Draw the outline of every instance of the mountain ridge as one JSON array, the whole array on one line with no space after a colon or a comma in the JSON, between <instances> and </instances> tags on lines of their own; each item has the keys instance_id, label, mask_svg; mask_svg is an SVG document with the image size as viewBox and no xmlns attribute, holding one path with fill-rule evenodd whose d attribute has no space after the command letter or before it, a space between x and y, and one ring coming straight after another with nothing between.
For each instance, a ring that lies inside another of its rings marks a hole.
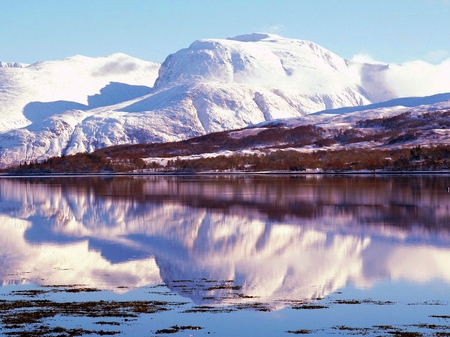
<instances>
[{"instance_id":1,"label":"mountain ridge","mask_svg":"<svg viewBox=\"0 0 450 337\"><path fill-rule=\"evenodd\" d=\"M195 41L188 47L169 55L161 65L136 59L120 53L101 58L91 58L78 55L58 61L37 62L24 68L0 67L0 89L3 93L0 99L0 166L4 167L26 161L44 160L50 157L92 151L103 147L115 145L174 141L186 139L212 132L235 129L279 119L298 118L326 109L352 107L378 103L397 98L396 88L388 82L389 65L359 63L344 59L312 42L285 38L272 34L254 33L227 39L204 39Z\"/></svg>"},{"instance_id":2,"label":"mountain ridge","mask_svg":"<svg viewBox=\"0 0 450 337\"><path fill-rule=\"evenodd\" d=\"M29 66L29 64L22 63L16 62L1 62L0 60L0 68L24 68Z\"/></svg>"}]
</instances>

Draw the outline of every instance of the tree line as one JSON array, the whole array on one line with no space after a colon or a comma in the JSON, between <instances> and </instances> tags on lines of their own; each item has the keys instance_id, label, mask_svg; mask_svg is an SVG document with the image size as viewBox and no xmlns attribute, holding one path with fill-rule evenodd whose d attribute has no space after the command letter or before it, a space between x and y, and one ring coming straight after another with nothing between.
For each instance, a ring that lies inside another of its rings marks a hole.
<instances>
[{"instance_id":1,"label":"tree line","mask_svg":"<svg viewBox=\"0 0 450 337\"><path fill-rule=\"evenodd\" d=\"M202 172L214 171L218 172L239 171L248 172L271 171L284 171L295 172L312 171L335 172L368 170L405 171L411 171L424 170L429 171L450 169L450 146L441 146L425 147L417 146L407 149L386 150L376 149L364 149L318 150L310 152L301 152L294 150L272 150L265 153L246 154L239 152L229 155L220 155L213 157L205 157L194 159L182 159L178 157L169 158L166 165L162 165L159 160L144 159L133 156L128 156L124 153L113 158L104 154L86 153L50 158L41 162L35 162L23 163L18 166L10 168L6 172L16 174L74 173L111 173L134 172Z\"/></svg>"}]
</instances>

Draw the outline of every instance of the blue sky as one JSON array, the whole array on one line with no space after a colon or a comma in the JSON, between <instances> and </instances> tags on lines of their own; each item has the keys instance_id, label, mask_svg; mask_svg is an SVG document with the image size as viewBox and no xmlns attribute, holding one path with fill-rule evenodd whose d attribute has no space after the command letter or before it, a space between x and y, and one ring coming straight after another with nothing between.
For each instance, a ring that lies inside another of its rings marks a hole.
<instances>
[{"instance_id":1,"label":"blue sky","mask_svg":"<svg viewBox=\"0 0 450 337\"><path fill-rule=\"evenodd\" d=\"M328 49L342 57L351 59L355 55L366 55L376 60L391 63L421 60L436 64L450 57L450 0L227 0L18 0L0 0L0 61L31 63L44 60L55 60L78 54L89 56L105 56L119 51L144 60L162 62L168 54L189 46L194 40L204 38L224 38L254 32L269 32L292 38L310 40Z\"/></svg>"}]
</instances>

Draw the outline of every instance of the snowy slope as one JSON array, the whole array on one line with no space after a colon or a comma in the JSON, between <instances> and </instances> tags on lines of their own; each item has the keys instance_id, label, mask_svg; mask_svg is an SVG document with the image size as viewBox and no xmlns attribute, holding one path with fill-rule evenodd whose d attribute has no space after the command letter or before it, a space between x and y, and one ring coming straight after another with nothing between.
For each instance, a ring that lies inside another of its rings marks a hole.
<instances>
[{"instance_id":1,"label":"snowy slope","mask_svg":"<svg viewBox=\"0 0 450 337\"><path fill-rule=\"evenodd\" d=\"M95 58L76 56L57 61L41 62L22 67L7 66L0 68L0 154L1 166L26 160L34 160L62 154L77 125L90 115L87 111L100 106L106 106L139 97L148 93L153 85L160 65L156 63L144 61L122 54L114 54L107 57Z\"/></svg>"},{"instance_id":2,"label":"snowy slope","mask_svg":"<svg viewBox=\"0 0 450 337\"><path fill-rule=\"evenodd\" d=\"M196 41L188 47L168 56L163 65L142 61L119 53L104 58L72 57L60 61L42 62L21 68L9 63L0 68L0 166L4 167L24 161L41 160L49 157L86 151L117 144L176 141L211 132L240 128L276 119L295 118L326 109L353 107L382 102L399 97L399 93L403 93L397 67L379 64L366 64L346 60L309 41L293 40L270 34L254 33L224 40L205 39ZM436 90L441 90L443 86L430 86Z\"/></svg>"},{"instance_id":3,"label":"snowy slope","mask_svg":"<svg viewBox=\"0 0 450 337\"><path fill-rule=\"evenodd\" d=\"M283 120L283 123L291 127L313 123L319 126L326 127L335 127L338 125L346 125L350 126L359 121L363 121L367 119L382 118L393 116L408 112L416 116L425 113L439 111L446 111L450 110L450 93L446 93L423 97L416 97L400 98L365 106L334 109L322 111L297 119Z\"/></svg>"},{"instance_id":4,"label":"snowy slope","mask_svg":"<svg viewBox=\"0 0 450 337\"><path fill-rule=\"evenodd\" d=\"M311 42L283 38L275 35L263 34L253 34L240 36L226 40L198 40L189 47L169 56L162 65L155 87L160 90L183 84L192 86L200 82L212 89L227 89L227 84L238 85L251 91L250 99L255 100L261 112L268 112L279 117L296 115L298 116L325 109L366 104L395 97L394 93L385 93L387 89L370 92L363 87L359 72L362 65L347 61ZM210 106L221 102L213 99L213 95L208 95L211 101ZM257 101L261 96L265 100L258 105ZM231 101L234 96L227 95Z\"/></svg>"},{"instance_id":5,"label":"snowy slope","mask_svg":"<svg viewBox=\"0 0 450 337\"><path fill-rule=\"evenodd\" d=\"M232 156L236 154L242 156L255 154L264 156L273 151L280 151L280 149L292 150L304 153L329 150L334 151L353 149L397 150L403 148L411 149L416 146L427 147L444 145L450 147L450 93L423 97L412 97L392 100L365 106L327 110L294 118L286 118L264 122L241 129L218 133L199 138L194 138L181 143L167 145L139 147L148 163L156 163L165 166L169 160L193 160L223 156ZM132 147L121 149L107 150L112 157L125 157Z\"/></svg>"},{"instance_id":6,"label":"snowy slope","mask_svg":"<svg viewBox=\"0 0 450 337\"><path fill-rule=\"evenodd\" d=\"M29 64L20 63L16 62L0 62L0 68L6 67L11 68L23 68L29 66Z\"/></svg>"},{"instance_id":7,"label":"snowy slope","mask_svg":"<svg viewBox=\"0 0 450 337\"><path fill-rule=\"evenodd\" d=\"M81 56L76 56L57 61L39 62L25 67L15 64L8 64L0 69L0 132L25 126L43 119L56 113L71 109L85 110L94 106L107 105L139 96L149 92L149 87L152 87L156 78L159 64L139 60L123 54L115 54L104 58L92 58ZM137 85L137 92L133 93ZM147 89L143 90L144 85Z\"/></svg>"},{"instance_id":8,"label":"snowy slope","mask_svg":"<svg viewBox=\"0 0 450 337\"><path fill-rule=\"evenodd\" d=\"M302 126L313 125L322 128L331 140L337 133L349 130L360 134L360 141L355 139L350 143L343 142L321 147L321 150L339 150L353 148L367 149L371 148L386 149L411 148L418 145L427 147L429 146L450 145L450 131L448 127L449 117L436 117L441 112L450 112L450 93L421 97L400 98L380 103L357 107L335 109L322 111L297 118L284 119L261 123L242 130L230 132L231 137L238 139L257 134L268 127L286 130ZM369 120L380 119L386 119L406 114L413 120L418 120L417 124L412 123L404 129L400 128L401 122L395 128L399 136L409 132L417 134L410 139L397 142L386 142L386 138L382 137L384 128L380 125L366 128L360 125ZM308 145L295 149L302 152L318 151L318 145ZM421 116L436 113L435 120L423 121ZM371 135L378 135L380 139L365 141L363 136ZM273 144L276 150L279 144ZM270 143L265 149L271 148ZM230 151L229 155L234 153Z\"/></svg>"}]
</instances>

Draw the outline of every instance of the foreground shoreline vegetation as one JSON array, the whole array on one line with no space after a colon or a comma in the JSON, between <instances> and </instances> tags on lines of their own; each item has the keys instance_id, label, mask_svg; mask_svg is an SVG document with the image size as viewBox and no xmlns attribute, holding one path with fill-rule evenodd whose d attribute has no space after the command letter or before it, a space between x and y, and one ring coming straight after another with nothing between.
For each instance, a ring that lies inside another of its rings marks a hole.
<instances>
[{"instance_id":1,"label":"foreground shoreline vegetation","mask_svg":"<svg viewBox=\"0 0 450 337\"><path fill-rule=\"evenodd\" d=\"M155 323L148 328L148 333L153 336L161 335L166 336L180 332L203 330L203 335L215 334L214 327L208 324L201 318L210 315L228 314L240 311L253 311L268 315L278 309L271 304L257 301L258 297L250 296L241 293L241 287L234 285L234 281L205 280L213 284L211 288L227 290L226 299L244 298L250 300L244 303L239 301L227 305L205 304L197 304L182 300L174 300L164 297L171 297L173 292L167 291L164 283L145 287L149 294L138 300L96 300L90 298L84 300L70 301L62 300L53 296L58 293L66 295L77 294L86 296L105 291L80 285L55 285L32 287L25 289L11 291L6 298L0 301L0 334L10 336L84 336L88 335L101 336L110 336L135 334L133 328L139 328L141 320L156 319L165 312L174 312L188 316L188 321L180 318L180 324L166 323L161 327ZM391 325L379 325L375 323L359 326L336 325L326 326L311 329L301 328L301 323L280 329L279 334L284 336L295 335L333 334L337 331L341 335L414 336L450 336L448 323L450 316L438 314L425 315L419 323L414 323ZM401 303L388 300L345 298L333 294L323 298L318 298L313 301L300 299L284 300L283 308L288 311L297 311L299 316L308 311L327 311L339 306L347 307L356 306L363 308L367 306L386 307L407 307L420 306L424 308L448 305L444 302L427 301L416 303ZM182 285L190 285L199 280L177 280ZM159 294L161 299L153 300L151 294ZM59 315L65 318L64 320L56 319ZM211 298L220 302L219 298L212 296Z\"/></svg>"}]
</instances>

